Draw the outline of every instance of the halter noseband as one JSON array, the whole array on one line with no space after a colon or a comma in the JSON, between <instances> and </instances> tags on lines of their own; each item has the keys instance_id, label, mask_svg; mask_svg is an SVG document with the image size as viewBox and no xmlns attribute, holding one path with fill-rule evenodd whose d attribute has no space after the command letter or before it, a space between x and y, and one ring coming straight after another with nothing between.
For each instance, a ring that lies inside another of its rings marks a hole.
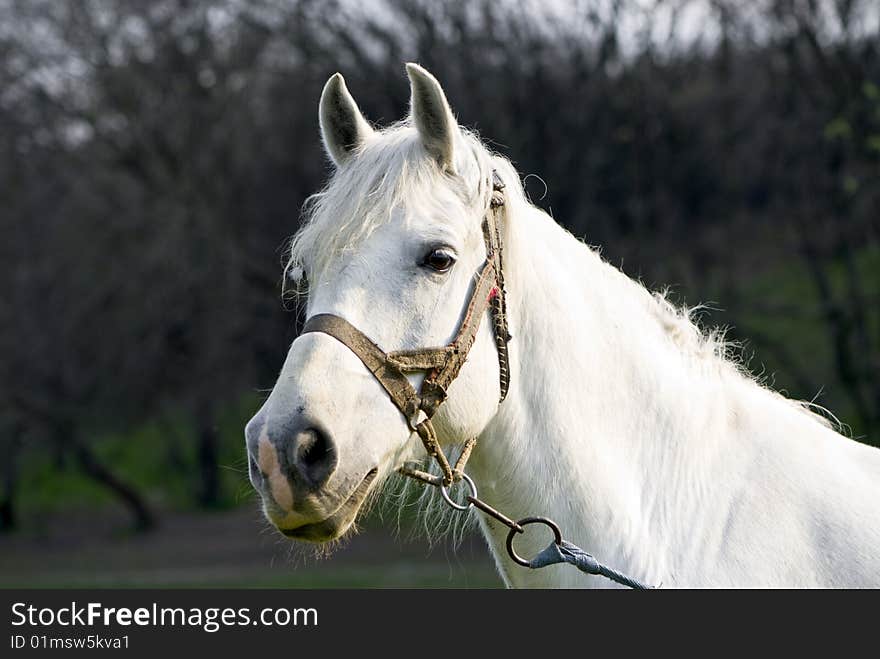
<instances>
[{"instance_id":1,"label":"halter noseband","mask_svg":"<svg viewBox=\"0 0 880 659\"><path fill-rule=\"evenodd\" d=\"M477 438L468 439L456 464L452 467L441 448L431 421L438 408L447 398L448 387L458 375L476 338L481 320L487 309L491 309L494 334L498 354L500 379L500 403L506 396L509 387L508 330L503 272L501 232L504 183L493 169L491 199L482 224L487 253L461 324L453 341L445 347L409 350L386 353L367 336L343 318L332 314L316 314L307 320L301 333L323 333L333 337L346 346L359 358L387 392L391 400L402 413L411 429L418 433L429 455L437 461L443 474L440 480L424 472L407 468L401 470L404 474L435 484L448 485L462 477L464 467ZM417 392L405 375L414 372L427 372L420 388ZM424 413L424 418L419 422L420 412Z\"/></svg>"}]
</instances>

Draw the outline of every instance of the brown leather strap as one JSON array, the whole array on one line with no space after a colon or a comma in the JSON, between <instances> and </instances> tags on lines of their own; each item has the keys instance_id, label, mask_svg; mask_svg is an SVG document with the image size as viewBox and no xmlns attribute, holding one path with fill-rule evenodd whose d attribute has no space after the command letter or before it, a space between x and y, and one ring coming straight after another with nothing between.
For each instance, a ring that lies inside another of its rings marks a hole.
<instances>
[{"instance_id":1,"label":"brown leather strap","mask_svg":"<svg viewBox=\"0 0 880 659\"><path fill-rule=\"evenodd\" d=\"M449 346L442 348L423 349L408 351L398 351L387 354L388 360L403 372L415 372L441 368L444 366L449 359L453 349Z\"/></svg>"},{"instance_id":2,"label":"brown leather strap","mask_svg":"<svg viewBox=\"0 0 880 659\"><path fill-rule=\"evenodd\" d=\"M489 212L486 215L483 227L488 253L487 258L493 261L496 272L498 292L491 300L493 327L499 362L500 403L505 399L509 389L509 361L508 344L511 338L507 321L506 294L504 278L503 246L502 242L504 215L501 211L504 204L504 192L505 184L493 169L493 189Z\"/></svg>"},{"instance_id":3,"label":"brown leather strap","mask_svg":"<svg viewBox=\"0 0 880 659\"><path fill-rule=\"evenodd\" d=\"M430 419L426 419L416 426L416 431L422 441L428 455L437 462L443 475L442 480L444 484L449 485L455 480L455 475L449 462L441 447L432 423Z\"/></svg>"},{"instance_id":4,"label":"brown leather strap","mask_svg":"<svg viewBox=\"0 0 880 659\"><path fill-rule=\"evenodd\" d=\"M442 350L445 357L443 363L429 372L424 380L420 391L421 399L420 406L429 418L435 414L438 408L447 398L448 387L458 375L476 338L482 318L489 307L491 297L496 294L496 276L493 264L487 260L478 278L472 293L461 324L452 343L442 349L435 349L435 353Z\"/></svg>"},{"instance_id":5,"label":"brown leather strap","mask_svg":"<svg viewBox=\"0 0 880 659\"><path fill-rule=\"evenodd\" d=\"M394 403L404 415L413 430L415 430L414 419L419 409L419 396L404 374L372 340L343 318L329 314L317 314L308 319L303 328L302 333L322 333L330 335L348 347L364 364L384 388Z\"/></svg>"}]
</instances>

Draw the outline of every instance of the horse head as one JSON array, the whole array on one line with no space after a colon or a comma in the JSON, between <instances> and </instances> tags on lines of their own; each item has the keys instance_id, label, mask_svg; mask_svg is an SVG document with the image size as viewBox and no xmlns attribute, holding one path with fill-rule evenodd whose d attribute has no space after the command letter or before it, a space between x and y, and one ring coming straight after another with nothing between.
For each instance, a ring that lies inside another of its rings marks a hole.
<instances>
[{"instance_id":1,"label":"horse head","mask_svg":"<svg viewBox=\"0 0 880 659\"><path fill-rule=\"evenodd\" d=\"M375 130L362 115L339 73L325 84L318 109L324 146L336 169L325 189L307 202L304 222L292 242L288 274L308 282L306 317L324 314L343 319L382 351L388 352L449 345L462 323L476 277L488 256L481 221L492 201L493 158L477 139L458 125L438 81L415 63L406 66L411 85L411 112L405 120L384 130ZM327 333L311 332L294 339L272 393L246 427L250 480L262 499L265 515L288 537L317 542L331 541L345 533L380 484L406 462L426 456L418 441L411 441L421 412L414 409L411 419L392 404L380 381L347 345ZM490 324L482 323L458 375L444 393L445 402L433 418L439 444L459 443L480 433L496 412L499 398L499 358ZM424 373L405 376L415 390L420 387Z\"/></svg>"}]
</instances>

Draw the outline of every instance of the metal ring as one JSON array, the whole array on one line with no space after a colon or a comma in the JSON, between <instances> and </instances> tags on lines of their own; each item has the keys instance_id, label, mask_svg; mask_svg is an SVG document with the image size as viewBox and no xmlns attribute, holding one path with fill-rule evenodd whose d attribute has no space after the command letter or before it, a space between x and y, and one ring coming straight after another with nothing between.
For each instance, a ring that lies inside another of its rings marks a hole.
<instances>
[{"instance_id":1,"label":"metal ring","mask_svg":"<svg viewBox=\"0 0 880 659\"><path fill-rule=\"evenodd\" d=\"M562 542L562 534L557 524L553 521L544 517L528 517L520 520L516 523L523 527L530 524L539 523L547 525L553 531L555 544L560 545ZM513 560L518 564L522 566L531 568L531 562L518 555L514 549L513 544L513 540L517 533L523 532L512 527L506 539L506 545L508 553Z\"/></svg>"},{"instance_id":2,"label":"metal ring","mask_svg":"<svg viewBox=\"0 0 880 659\"><path fill-rule=\"evenodd\" d=\"M441 494L445 501L452 507L457 510L464 511L468 510L473 504L469 502L465 505L458 504L450 498L447 487L441 483L439 487L440 488ZM462 473L461 476L464 481L466 481L471 491L471 497L475 499L478 498L476 485L472 479L466 474Z\"/></svg>"}]
</instances>

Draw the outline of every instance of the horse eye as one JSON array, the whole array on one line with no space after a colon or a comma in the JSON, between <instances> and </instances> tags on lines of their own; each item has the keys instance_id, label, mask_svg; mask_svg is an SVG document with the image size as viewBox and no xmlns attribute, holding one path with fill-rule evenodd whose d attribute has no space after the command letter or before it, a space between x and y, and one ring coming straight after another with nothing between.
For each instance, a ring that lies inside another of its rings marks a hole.
<instances>
[{"instance_id":1,"label":"horse eye","mask_svg":"<svg viewBox=\"0 0 880 659\"><path fill-rule=\"evenodd\" d=\"M455 258L449 250L442 248L434 248L425 257L423 264L428 267L438 272L446 272L452 267L455 262Z\"/></svg>"}]
</instances>

